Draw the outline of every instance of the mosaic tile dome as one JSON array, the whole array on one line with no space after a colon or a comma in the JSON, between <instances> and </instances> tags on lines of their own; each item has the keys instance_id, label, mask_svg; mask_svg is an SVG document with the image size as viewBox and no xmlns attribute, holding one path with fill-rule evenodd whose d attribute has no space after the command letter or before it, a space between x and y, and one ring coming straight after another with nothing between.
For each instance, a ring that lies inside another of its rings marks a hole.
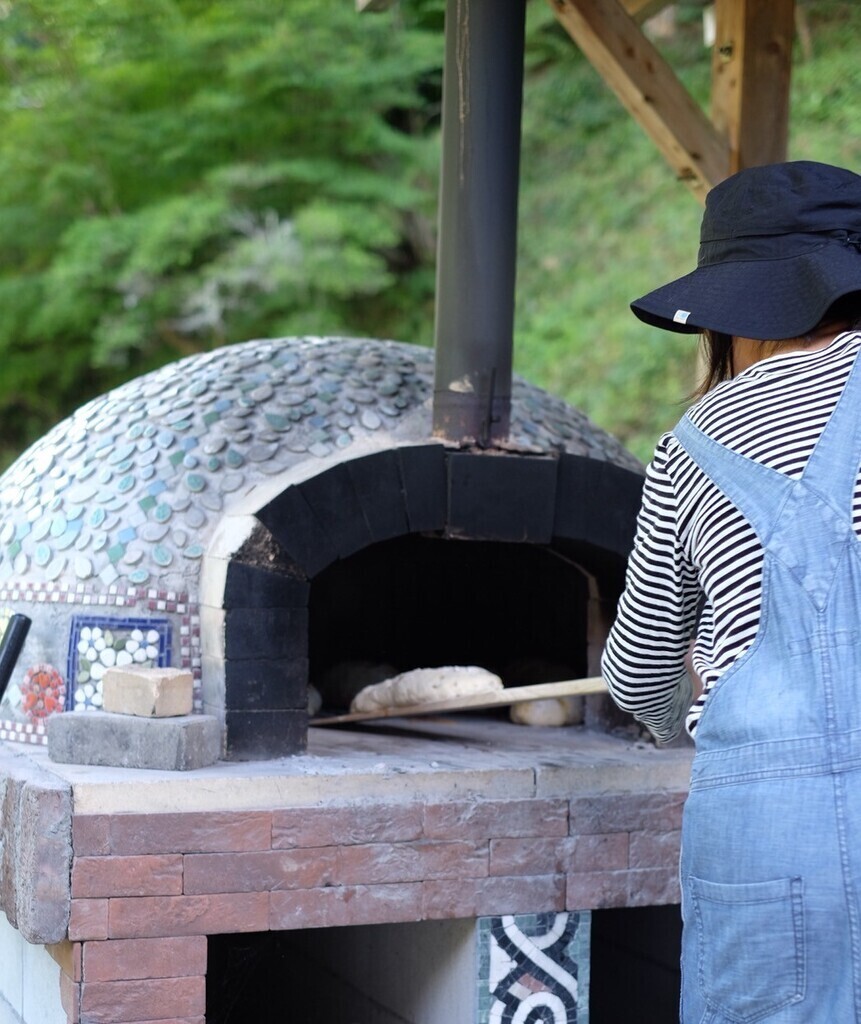
<instances>
[{"instance_id":1,"label":"mosaic tile dome","mask_svg":"<svg viewBox=\"0 0 861 1024\"><path fill-rule=\"evenodd\" d=\"M209 536L223 512L260 479L282 473L304 461L325 459L360 445L366 451L429 438L434 354L417 346L376 340L332 338L290 338L252 341L185 358L132 381L86 404L24 453L0 479L0 583L25 580L32 583L81 582L96 590L117 585L164 587L193 592ZM564 450L639 471L641 465L614 439L594 426L581 412L518 379L514 384L510 442L527 451Z\"/></svg>"}]
</instances>

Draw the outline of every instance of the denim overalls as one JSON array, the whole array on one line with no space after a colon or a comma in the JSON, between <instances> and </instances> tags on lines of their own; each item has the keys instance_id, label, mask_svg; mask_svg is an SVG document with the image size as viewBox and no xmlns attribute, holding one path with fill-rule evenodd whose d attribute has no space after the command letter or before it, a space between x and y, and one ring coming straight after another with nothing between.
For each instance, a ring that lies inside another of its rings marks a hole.
<instances>
[{"instance_id":1,"label":"denim overalls","mask_svg":"<svg viewBox=\"0 0 861 1024\"><path fill-rule=\"evenodd\" d=\"M774 1024L861 1024L861 574L861 545L851 526L851 504L861 456L861 362L857 360L842 394L798 482L737 454L707 437L685 417L674 433L691 457L750 521L764 547L761 623L754 645L715 683L698 726L690 794L684 813L681 866L683 933L682 1024L745 1024L759 1020Z\"/></svg>"}]
</instances>

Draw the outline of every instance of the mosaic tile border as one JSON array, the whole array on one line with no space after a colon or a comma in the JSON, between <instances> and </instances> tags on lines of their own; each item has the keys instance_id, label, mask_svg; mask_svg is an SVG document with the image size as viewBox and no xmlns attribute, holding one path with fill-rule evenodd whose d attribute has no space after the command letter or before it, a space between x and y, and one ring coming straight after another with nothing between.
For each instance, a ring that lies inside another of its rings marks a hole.
<instances>
[{"instance_id":1,"label":"mosaic tile border","mask_svg":"<svg viewBox=\"0 0 861 1024\"><path fill-rule=\"evenodd\" d=\"M186 613L192 606L188 594L182 591L113 585L105 589L97 589L87 584L18 581L0 584L0 601L22 600L34 603L57 603L91 605L109 607L135 607L145 600L151 610L166 610L171 612Z\"/></svg>"},{"instance_id":2,"label":"mosaic tile border","mask_svg":"<svg viewBox=\"0 0 861 1024\"><path fill-rule=\"evenodd\" d=\"M477 923L478 963L477 1024L518 1024L522 1021L549 1024L589 1024L589 980L591 912L582 911L574 913L543 913L480 918Z\"/></svg>"},{"instance_id":3,"label":"mosaic tile border","mask_svg":"<svg viewBox=\"0 0 861 1024\"><path fill-rule=\"evenodd\" d=\"M21 581L0 586L0 602L10 604L23 602L27 604L60 604L97 609L121 608L129 611L129 616L117 618L106 615L89 617L107 621L111 626L134 620L147 625L168 622L171 628L170 655L175 667L191 670L194 682L194 712L202 710L200 615L197 603L190 601L188 593L184 591L114 585L102 589L86 584ZM0 717L0 741L47 745L46 727L43 721L25 722ZM68 661L64 664L68 673L66 679L67 699L75 693ZM83 611L71 614L70 639L75 620L89 618ZM179 623L164 619L165 614L179 617ZM159 613L157 618L148 613Z\"/></svg>"},{"instance_id":4,"label":"mosaic tile border","mask_svg":"<svg viewBox=\"0 0 861 1024\"><path fill-rule=\"evenodd\" d=\"M46 727L41 723L25 723L17 722L7 719L0 719L0 740L42 745L47 745Z\"/></svg>"}]
</instances>

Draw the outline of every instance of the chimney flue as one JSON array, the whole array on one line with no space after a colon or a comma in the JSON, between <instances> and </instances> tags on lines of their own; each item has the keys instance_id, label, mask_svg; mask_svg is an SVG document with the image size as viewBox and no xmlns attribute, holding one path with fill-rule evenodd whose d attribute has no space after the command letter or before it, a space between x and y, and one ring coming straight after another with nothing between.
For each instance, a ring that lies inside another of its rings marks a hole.
<instances>
[{"instance_id":1,"label":"chimney flue","mask_svg":"<svg viewBox=\"0 0 861 1024\"><path fill-rule=\"evenodd\" d=\"M446 12L441 175L436 295L435 338L436 351L433 424L434 435L452 442L490 446L507 438L510 418L519 165L525 17L525 0L448 0Z\"/></svg>"}]
</instances>

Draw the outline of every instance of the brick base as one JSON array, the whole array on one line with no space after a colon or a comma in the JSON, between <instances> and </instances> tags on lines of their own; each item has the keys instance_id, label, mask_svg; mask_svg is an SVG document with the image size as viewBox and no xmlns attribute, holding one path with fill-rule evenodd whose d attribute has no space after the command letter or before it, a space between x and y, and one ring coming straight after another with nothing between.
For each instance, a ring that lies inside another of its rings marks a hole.
<instances>
[{"instance_id":1,"label":"brick base","mask_svg":"<svg viewBox=\"0 0 861 1024\"><path fill-rule=\"evenodd\" d=\"M67 1016L67 1024L145 1024L156 1020L164 1024L203 1024L205 1017L207 940L203 935L194 937L73 942L62 943L48 949L61 966L60 988L62 1004Z\"/></svg>"},{"instance_id":2,"label":"brick base","mask_svg":"<svg viewBox=\"0 0 861 1024\"><path fill-rule=\"evenodd\" d=\"M568 801L553 799L368 804L220 814L86 815L74 817L70 939L81 942L170 937L519 913L678 903L677 865L683 793L596 796Z\"/></svg>"}]
</instances>

